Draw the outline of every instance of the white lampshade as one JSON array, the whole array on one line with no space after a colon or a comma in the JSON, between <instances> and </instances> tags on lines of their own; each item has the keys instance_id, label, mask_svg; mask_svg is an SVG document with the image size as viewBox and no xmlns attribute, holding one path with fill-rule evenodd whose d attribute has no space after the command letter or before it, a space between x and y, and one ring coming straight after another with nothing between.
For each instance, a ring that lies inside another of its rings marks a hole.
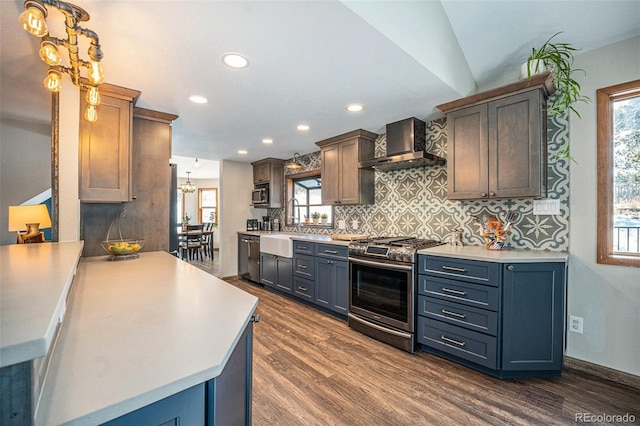
<instances>
[{"instance_id":1,"label":"white lampshade","mask_svg":"<svg viewBox=\"0 0 640 426\"><path fill-rule=\"evenodd\" d=\"M39 224L39 228L50 228L52 225L51 219L46 205L42 204L36 205L9 206L8 217L8 231L13 232L26 230L29 228L26 224Z\"/></svg>"}]
</instances>

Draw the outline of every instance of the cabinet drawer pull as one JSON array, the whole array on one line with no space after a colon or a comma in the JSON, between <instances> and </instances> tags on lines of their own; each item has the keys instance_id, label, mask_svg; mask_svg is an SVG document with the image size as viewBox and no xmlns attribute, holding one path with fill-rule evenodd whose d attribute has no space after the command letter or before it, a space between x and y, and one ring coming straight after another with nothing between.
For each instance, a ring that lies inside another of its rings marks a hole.
<instances>
[{"instance_id":1,"label":"cabinet drawer pull","mask_svg":"<svg viewBox=\"0 0 640 426\"><path fill-rule=\"evenodd\" d=\"M328 254L337 254L338 252L334 250L330 250L326 249L325 250L324 252Z\"/></svg>"},{"instance_id":2,"label":"cabinet drawer pull","mask_svg":"<svg viewBox=\"0 0 640 426\"><path fill-rule=\"evenodd\" d=\"M443 292L448 293L464 296L468 295L467 294L466 292L452 289L444 288L443 286L442 290Z\"/></svg>"},{"instance_id":3,"label":"cabinet drawer pull","mask_svg":"<svg viewBox=\"0 0 640 426\"><path fill-rule=\"evenodd\" d=\"M299 269L307 269L307 265L298 265Z\"/></svg>"},{"instance_id":4,"label":"cabinet drawer pull","mask_svg":"<svg viewBox=\"0 0 640 426\"><path fill-rule=\"evenodd\" d=\"M441 335L441 340L445 341L446 342L454 344L459 346L464 347L466 343L465 342L461 342L447 337L443 335Z\"/></svg>"},{"instance_id":5,"label":"cabinet drawer pull","mask_svg":"<svg viewBox=\"0 0 640 426\"><path fill-rule=\"evenodd\" d=\"M463 268L459 268L455 267L445 266L443 264L442 268L443 270L459 272L463 272L466 273L467 271L467 270Z\"/></svg>"},{"instance_id":6,"label":"cabinet drawer pull","mask_svg":"<svg viewBox=\"0 0 640 426\"><path fill-rule=\"evenodd\" d=\"M327 259L327 264L334 264L334 261L328 260Z\"/></svg>"},{"instance_id":7,"label":"cabinet drawer pull","mask_svg":"<svg viewBox=\"0 0 640 426\"><path fill-rule=\"evenodd\" d=\"M447 309L442 309L441 312L442 313L446 315L447 315L462 319L466 318L466 315L446 310Z\"/></svg>"},{"instance_id":8,"label":"cabinet drawer pull","mask_svg":"<svg viewBox=\"0 0 640 426\"><path fill-rule=\"evenodd\" d=\"M299 287L298 290L305 292L308 290L306 287Z\"/></svg>"},{"instance_id":9,"label":"cabinet drawer pull","mask_svg":"<svg viewBox=\"0 0 640 426\"><path fill-rule=\"evenodd\" d=\"M298 249L301 250L308 250L308 247L306 246L298 246Z\"/></svg>"}]
</instances>

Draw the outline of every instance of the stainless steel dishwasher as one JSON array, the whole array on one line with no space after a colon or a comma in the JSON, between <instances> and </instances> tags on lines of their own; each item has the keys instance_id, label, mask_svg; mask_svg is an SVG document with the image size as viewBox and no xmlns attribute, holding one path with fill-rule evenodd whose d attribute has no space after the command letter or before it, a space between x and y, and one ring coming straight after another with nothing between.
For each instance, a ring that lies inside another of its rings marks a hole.
<instances>
[{"instance_id":1,"label":"stainless steel dishwasher","mask_svg":"<svg viewBox=\"0 0 640 426\"><path fill-rule=\"evenodd\" d=\"M259 236L244 234L238 234L238 274L240 278L252 281L256 283L260 283L260 267L259 263L260 259L260 240Z\"/></svg>"}]
</instances>

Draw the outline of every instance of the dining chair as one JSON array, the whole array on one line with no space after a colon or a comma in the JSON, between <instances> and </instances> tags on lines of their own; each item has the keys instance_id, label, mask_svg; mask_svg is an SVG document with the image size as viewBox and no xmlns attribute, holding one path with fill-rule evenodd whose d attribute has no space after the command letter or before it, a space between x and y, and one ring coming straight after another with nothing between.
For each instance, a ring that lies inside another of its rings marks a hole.
<instances>
[{"instance_id":1,"label":"dining chair","mask_svg":"<svg viewBox=\"0 0 640 426\"><path fill-rule=\"evenodd\" d=\"M203 224L197 225L186 225L186 233L180 243L181 258L190 260L199 257L202 262L203 258L202 252L203 242Z\"/></svg>"},{"instance_id":2,"label":"dining chair","mask_svg":"<svg viewBox=\"0 0 640 426\"><path fill-rule=\"evenodd\" d=\"M213 259L212 240L213 235L212 234L213 227L213 223L205 223L203 229L204 232L203 237L202 245L204 253L206 257Z\"/></svg>"}]
</instances>

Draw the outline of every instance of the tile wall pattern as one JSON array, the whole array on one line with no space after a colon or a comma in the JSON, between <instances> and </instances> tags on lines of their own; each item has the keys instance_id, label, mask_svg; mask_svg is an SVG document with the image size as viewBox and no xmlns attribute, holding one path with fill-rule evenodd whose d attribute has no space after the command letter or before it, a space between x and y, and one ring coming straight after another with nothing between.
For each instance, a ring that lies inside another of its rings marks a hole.
<instances>
[{"instance_id":1,"label":"tile wall pattern","mask_svg":"<svg viewBox=\"0 0 640 426\"><path fill-rule=\"evenodd\" d=\"M563 150L569 139L567 123L562 120L549 117L547 125L548 147L548 198L560 200L560 215L533 215L533 201L529 199L484 200L474 201L448 201L447 196L447 166L424 167L375 173L375 203L371 205L345 206L335 206L334 211L335 220L344 219L348 228L344 230L335 229L303 228L302 232L330 234L341 233L364 233L379 237L405 235L420 238L428 238L448 241L450 232L458 226L464 229L464 244L469 245L483 245L483 240L472 217L493 214L503 222L509 209L520 212L520 218L511 226L506 246L512 248L558 251L567 251L569 247L569 159L557 159L557 154ZM446 119L428 122L426 131L427 151L446 158L447 150ZM319 151L303 156L306 171L321 168ZM375 155L380 158L386 154L386 135L381 134L375 142ZM284 209L269 209L269 215L284 220ZM350 227L354 219L359 223L357 231ZM286 231L297 231L292 227L286 227Z\"/></svg>"}]
</instances>

